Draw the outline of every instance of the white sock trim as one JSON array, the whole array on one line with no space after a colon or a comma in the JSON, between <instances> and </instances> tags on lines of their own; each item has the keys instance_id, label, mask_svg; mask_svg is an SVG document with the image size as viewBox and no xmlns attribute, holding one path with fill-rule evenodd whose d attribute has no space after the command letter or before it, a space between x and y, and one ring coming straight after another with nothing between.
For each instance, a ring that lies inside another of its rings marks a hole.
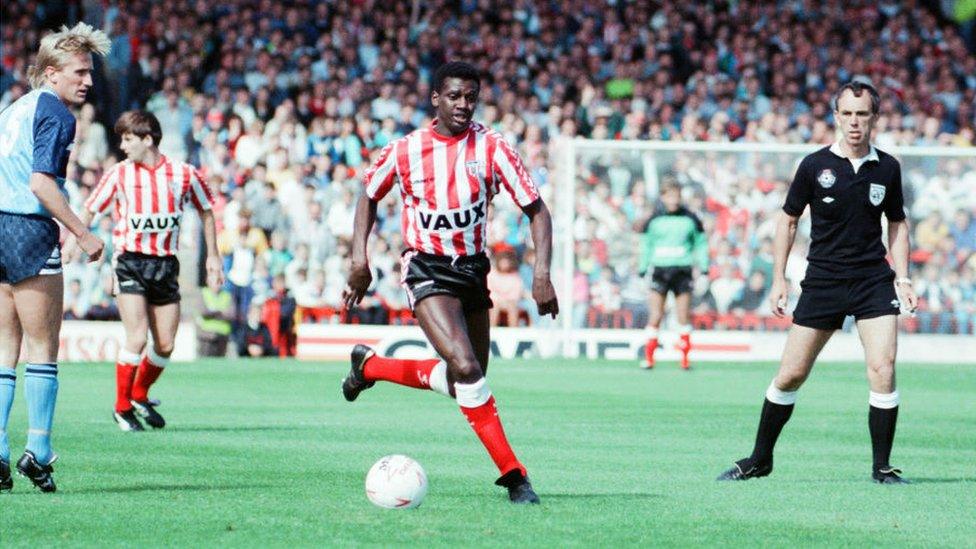
<instances>
[{"instance_id":1,"label":"white sock trim","mask_svg":"<svg viewBox=\"0 0 976 549\"><path fill-rule=\"evenodd\" d=\"M887 394L870 392L869 401L870 406L881 409L892 409L898 407L900 402L900 397L899 393L896 389L894 392Z\"/></svg>"},{"instance_id":2,"label":"white sock trim","mask_svg":"<svg viewBox=\"0 0 976 549\"><path fill-rule=\"evenodd\" d=\"M766 392L766 399L775 404L782 405L791 405L795 404L797 397L797 391L783 391L777 388L774 381L772 381Z\"/></svg>"},{"instance_id":3,"label":"white sock trim","mask_svg":"<svg viewBox=\"0 0 976 549\"><path fill-rule=\"evenodd\" d=\"M119 350L117 357L117 362L119 363L133 365L138 365L141 360L140 354L128 351L123 348Z\"/></svg>"},{"instance_id":4,"label":"white sock trim","mask_svg":"<svg viewBox=\"0 0 976 549\"><path fill-rule=\"evenodd\" d=\"M447 365L442 359L434 367L431 371L429 379L429 385L431 390L440 394L450 397L450 390L447 375Z\"/></svg>"},{"instance_id":5,"label":"white sock trim","mask_svg":"<svg viewBox=\"0 0 976 549\"><path fill-rule=\"evenodd\" d=\"M46 436L50 435L50 431L38 429L29 429L28 432L29 436L30 434L37 435Z\"/></svg>"},{"instance_id":6,"label":"white sock trim","mask_svg":"<svg viewBox=\"0 0 976 549\"><path fill-rule=\"evenodd\" d=\"M459 406L466 408L476 408L486 403L491 397L491 392L487 385L486 379L484 377L471 384L455 383L455 389L456 401Z\"/></svg>"},{"instance_id":7,"label":"white sock trim","mask_svg":"<svg viewBox=\"0 0 976 549\"><path fill-rule=\"evenodd\" d=\"M168 365L170 358L166 357L159 356L155 351L154 347L150 347L147 351L147 357L150 363L155 366L160 368L164 368Z\"/></svg>"},{"instance_id":8,"label":"white sock trim","mask_svg":"<svg viewBox=\"0 0 976 549\"><path fill-rule=\"evenodd\" d=\"M650 339L659 337L658 336L658 328L651 327L647 327L645 330L646 337Z\"/></svg>"}]
</instances>

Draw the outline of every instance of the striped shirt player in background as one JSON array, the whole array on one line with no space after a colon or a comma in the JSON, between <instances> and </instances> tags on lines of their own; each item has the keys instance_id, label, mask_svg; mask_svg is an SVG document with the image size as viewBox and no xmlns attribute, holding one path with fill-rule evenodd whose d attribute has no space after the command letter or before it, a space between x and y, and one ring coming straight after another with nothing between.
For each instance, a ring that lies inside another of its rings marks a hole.
<instances>
[{"instance_id":1,"label":"striped shirt player in background","mask_svg":"<svg viewBox=\"0 0 976 549\"><path fill-rule=\"evenodd\" d=\"M431 100L437 115L431 127L419 129L385 147L364 177L365 190L356 207L352 265L343 299L348 309L360 302L372 281L367 256L367 240L376 218L377 204L398 182L403 205L401 229L407 250L402 254L402 281L418 323L441 359L405 360L382 357L366 346L356 345L352 352L352 370L343 382L344 398L353 402L361 391L381 380L433 391L454 398L502 474L495 484L506 487L514 503L539 503L523 467L511 449L496 411L495 401L485 381L489 355L489 310L492 305L485 280L491 267L485 251L488 204L501 187L529 217L536 257L533 293L540 315L558 314L558 304L549 274L551 254L551 216L516 152L498 133L472 121L480 89L480 73L468 63L454 62L441 66L433 77Z\"/></svg>"},{"instance_id":2,"label":"striped shirt player in background","mask_svg":"<svg viewBox=\"0 0 976 549\"><path fill-rule=\"evenodd\" d=\"M205 264L209 284L219 287L223 284L222 262L217 250L215 222L211 207L213 201L211 192L192 165L167 159L157 148L162 134L159 121L152 113L136 110L124 113L116 123L115 129L127 158L107 171L86 202L82 218L88 224L97 215L110 212L115 223L113 234L117 302L126 333L125 344L118 354L116 371L117 395L113 417L122 431L143 431L143 427L136 415L140 416L153 428L164 428L165 421L155 408L158 402L149 400L148 392L170 360L180 319L179 264L177 257L180 227L185 206L189 203L200 213L207 253ZM147 332L151 332L153 344L147 347Z\"/></svg>"},{"instance_id":3,"label":"striped shirt player in background","mask_svg":"<svg viewBox=\"0 0 976 549\"><path fill-rule=\"evenodd\" d=\"M18 471L44 492L55 492L51 465L56 459L50 441L57 391L57 360L62 312L63 284L58 220L76 237L81 248L93 262L99 258L105 246L71 210L64 194L66 169L75 134L75 120L66 105L82 105L92 84L92 54L106 55L111 43L104 33L81 23L70 29L66 27L43 38L34 64L26 72L33 90L0 113L0 236L4 242L0 249L0 491L12 489L6 429L13 399L22 338L26 340L25 390L29 427L26 451L17 463Z\"/></svg>"}]
</instances>

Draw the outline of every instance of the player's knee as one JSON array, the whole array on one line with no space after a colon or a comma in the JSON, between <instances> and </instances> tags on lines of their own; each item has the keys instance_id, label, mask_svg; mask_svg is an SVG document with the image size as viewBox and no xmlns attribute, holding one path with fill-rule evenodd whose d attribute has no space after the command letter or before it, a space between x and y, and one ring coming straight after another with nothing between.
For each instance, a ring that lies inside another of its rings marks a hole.
<instances>
[{"instance_id":1,"label":"player's knee","mask_svg":"<svg viewBox=\"0 0 976 549\"><path fill-rule=\"evenodd\" d=\"M780 372L776 379L776 386L783 391L795 391L799 389L805 381L808 376L809 372L802 369L788 369Z\"/></svg>"},{"instance_id":2,"label":"player's knee","mask_svg":"<svg viewBox=\"0 0 976 549\"><path fill-rule=\"evenodd\" d=\"M882 379L891 379L894 374L894 354L882 357L868 361L868 366L876 376Z\"/></svg>"},{"instance_id":3,"label":"player's knee","mask_svg":"<svg viewBox=\"0 0 976 549\"><path fill-rule=\"evenodd\" d=\"M163 357L169 357L172 353L174 349L174 341L164 341L162 342L154 342L154 351L159 355Z\"/></svg>"},{"instance_id":4,"label":"player's knee","mask_svg":"<svg viewBox=\"0 0 976 549\"><path fill-rule=\"evenodd\" d=\"M452 377L456 382L465 383L472 383L483 377L483 371L481 366L477 360L473 356L466 356L463 355L454 357L446 357L446 360L451 370Z\"/></svg>"},{"instance_id":5,"label":"player's knee","mask_svg":"<svg viewBox=\"0 0 976 549\"><path fill-rule=\"evenodd\" d=\"M127 336L125 345L126 349L138 353L142 353L148 342L148 338L144 335L131 335Z\"/></svg>"}]
</instances>

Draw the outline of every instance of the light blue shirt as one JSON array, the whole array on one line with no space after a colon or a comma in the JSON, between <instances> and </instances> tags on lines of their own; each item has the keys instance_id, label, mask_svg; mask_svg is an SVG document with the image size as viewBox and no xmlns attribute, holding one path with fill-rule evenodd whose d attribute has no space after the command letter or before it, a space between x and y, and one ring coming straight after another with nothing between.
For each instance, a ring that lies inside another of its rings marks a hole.
<instances>
[{"instance_id":1,"label":"light blue shirt","mask_svg":"<svg viewBox=\"0 0 976 549\"><path fill-rule=\"evenodd\" d=\"M68 161L75 134L75 118L52 90L44 88L26 94L0 113L0 211L17 214L30 214L52 217L29 188L30 176L34 171L54 176L63 194Z\"/></svg>"}]
</instances>

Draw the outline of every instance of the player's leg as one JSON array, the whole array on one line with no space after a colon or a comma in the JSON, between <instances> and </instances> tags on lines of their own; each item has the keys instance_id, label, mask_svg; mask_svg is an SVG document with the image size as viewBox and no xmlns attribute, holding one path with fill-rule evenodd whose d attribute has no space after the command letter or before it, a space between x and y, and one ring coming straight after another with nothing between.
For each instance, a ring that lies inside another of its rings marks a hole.
<instances>
[{"instance_id":1,"label":"player's leg","mask_svg":"<svg viewBox=\"0 0 976 549\"><path fill-rule=\"evenodd\" d=\"M720 476L718 480L744 480L750 478L766 476L773 470L773 450L779 435L792 414L798 390L809 374L818 355L833 333L834 329L820 329L794 324L788 334L779 370L766 392L753 451L749 457L737 461L735 465Z\"/></svg>"},{"instance_id":2,"label":"player's leg","mask_svg":"<svg viewBox=\"0 0 976 549\"><path fill-rule=\"evenodd\" d=\"M682 354L681 363L681 367L687 371L690 367L689 355L691 350L691 342L690 338L691 332L690 312L691 302L691 290L675 294L675 310L679 325L678 329L680 338L678 345L678 349Z\"/></svg>"},{"instance_id":3,"label":"player's leg","mask_svg":"<svg viewBox=\"0 0 976 549\"><path fill-rule=\"evenodd\" d=\"M495 484L508 488L510 499L518 503L537 503L538 499L526 477L526 470L516 457L508 441L498 415L495 401L483 373L484 367L476 354L472 340L478 341L481 345L482 357L486 367L485 343L488 339L488 316L487 309L465 315L460 298L446 295L433 295L418 303L415 310L420 326L437 352L446 361L455 392L457 403L502 475ZM480 332L469 336L469 325L466 315L471 318L470 328Z\"/></svg>"},{"instance_id":4,"label":"player's leg","mask_svg":"<svg viewBox=\"0 0 976 549\"><path fill-rule=\"evenodd\" d=\"M58 389L57 372L57 360L63 303L63 278L59 268L56 273L36 275L14 284L12 290L17 315L20 319L26 345L25 392L28 410L29 429L26 450L17 465L19 471L30 479L41 491L55 491L55 486L51 473L51 465L56 458L51 446L51 433Z\"/></svg>"},{"instance_id":5,"label":"player's leg","mask_svg":"<svg viewBox=\"0 0 976 549\"><path fill-rule=\"evenodd\" d=\"M872 443L873 463L872 476L878 483L900 483L905 481L889 463L897 421L900 398L896 387L895 372L895 360L897 348L897 317L892 314L873 318L857 320L857 329L864 348L870 390L869 401L869 427Z\"/></svg>"},{"instance_id":6,"label":"player's leg","mask_svg":"<svg viewBox=\"0 0 976 549\"><path fill-rule=\"evenodd\" d=\"M116 297L119 311L125 332L125 341L117 356L116 369L116 399L114 407L113 418L122 431L143 431L144 429L137 417L131 403L133 387L142 354L146 348L148 337L148 305L144 293L119 293Z\"/></svg>"},{"instance_id":7,"label":"player's leg","mask_svg":"<svg viewBox=\"0 0 976 549\"><path fill-rule=\"evenodd\" d=\"M10 456L7 433L9 416L15 395L16 373L16 367L21 347L22 332L19 319L16 312L11 285L0 282L0 491L12 489L11 471L9 466Z\"/></svg>"},{"instance_id":8,"label":"player's leg","mask_svg":"<svg viewBox=\"0 0 976 549\"><path fill-rule=\"evenodd\" d=\"M641 366L648 369L653 368L655 361L654 355L659 343L658 336L658 331L664 316L666 293L652 289L649 293L649 307L648 322L646 328L646 343L645 347L644 360Z\"/></svg>"},{"instance_id":9,"label":"player's leg","mask_svg":"<svg viewBox=\"0 0 976 549\"><path fill-rule=\"evenodd\" d=\"M180 305L178 301L159 305L150 304L148 308L148 322L153 341L147 350L139 366L132 390L131 403L138 415L154 428L164 428L165 420L155 409L153 402L149 400L148 392L164 371L173 352L180 319Z\"/></svg>"}]
</instances>

